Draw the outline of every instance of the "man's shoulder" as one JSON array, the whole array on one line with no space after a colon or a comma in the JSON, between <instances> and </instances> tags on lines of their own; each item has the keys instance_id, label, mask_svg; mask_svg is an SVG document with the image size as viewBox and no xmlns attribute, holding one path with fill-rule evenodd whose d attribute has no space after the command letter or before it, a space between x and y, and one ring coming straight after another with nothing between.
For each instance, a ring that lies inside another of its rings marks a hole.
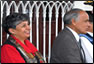
<instances>
[{"instance_id":1,"label":"man's shoulder","mask_svg":"<svg viewBox=\"0 0 94 64\"><path fill-rule=\"evenodd\" d=\"M59 32L58 36L64 36L62 37L69 36L73 36L71 31L67 28L65 28L60 32Z\"/></svg>"},{"instance_id":2,"label":"man's shoulder","mask_svg":"<svg viewBox=\"0 0 94 64\"><path fill-rule=\"evenodd\" d=\"M72 35L71 31L67 30L69 29L63 29L58 35L55 40L55 42L64 42L62 41L66 42L64 41L70 41L71 42L73 38L73 35Z\"/></svg>"}]
</instances>

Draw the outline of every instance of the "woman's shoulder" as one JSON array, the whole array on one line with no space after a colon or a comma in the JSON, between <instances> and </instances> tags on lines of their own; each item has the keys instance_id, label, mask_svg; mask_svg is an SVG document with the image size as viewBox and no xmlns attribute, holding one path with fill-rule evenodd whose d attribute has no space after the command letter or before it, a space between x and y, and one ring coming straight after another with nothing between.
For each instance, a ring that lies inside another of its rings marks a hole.
<instances>
[{"instance_id":1,"label":"woman's shoulder","mask_svg":"<svg viewBox=\"0 0 94 64\"><path fill-rule=\"evenodd\" d=\"M10 40L6 40L1 47L1 49L7 49L5 50L11 49L9 50L14 49L16 50L15 44L13 44Z\"/></svg>"},{"instance_id":2,"label":"woman's shoulder","mask_svg":"<svg viewBox=\"0 0 94 64\"><path fill-rule=\"evenodd\" d=\"M7 51L11 50L15 50L17 49L13 46L9 44L5 44L1 46L1 51Z\"/></svg>"},{"instance_id":3,"label":"woman's shoulder","mask_svg":"<svg viewBox=\"0 0 94 64\"><path fill-rule=\"evenodd\" d=\"M7 52L7 56L16 55L14 54L19 55L20 55L20 54L17 49L13 46L9 44L3 44L5 45L1 46L1 54L5 56Z\"/></svg>"},{"instance_id":4,"label":"woman's shoulder","mask_svg":"<svg viewBox=\"0 0 94 64\"><path fill-rule=\"evenodd\" d=\"M1 56L2 60L0 61L4 62L9 63L7 62L11 63L14 62L12 63L23 62L21 61L25 62L24 61L20 54L15 47L9 44L4 44L1 48ZM19 61L19 59L20 59L20 60ZM18 61L17 62L17 60L18 60Z\"/></svg>"}]
</instances>

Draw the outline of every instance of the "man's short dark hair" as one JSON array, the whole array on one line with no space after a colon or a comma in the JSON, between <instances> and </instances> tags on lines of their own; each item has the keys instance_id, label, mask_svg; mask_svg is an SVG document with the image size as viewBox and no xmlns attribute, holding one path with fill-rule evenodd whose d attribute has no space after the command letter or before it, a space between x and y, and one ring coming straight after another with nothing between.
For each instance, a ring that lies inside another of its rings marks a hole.
<instances>
[{"instance_id":1,"label":"man's short dark hair","mask_svg":"<svg viewBox=\"0 0 94 64\"><path fill-rule=\"evenodd\" d=\"M2 26L6 33L7 32L8 34L12 34L9 32L9 28L11 28L16 29L16 25L17 25L24 21L28 21L29 23L29 18L26 14L18 13L14 13L12 14L11 14L5 17L5 20L4 18Z\"/></svg>"}]
</instances>

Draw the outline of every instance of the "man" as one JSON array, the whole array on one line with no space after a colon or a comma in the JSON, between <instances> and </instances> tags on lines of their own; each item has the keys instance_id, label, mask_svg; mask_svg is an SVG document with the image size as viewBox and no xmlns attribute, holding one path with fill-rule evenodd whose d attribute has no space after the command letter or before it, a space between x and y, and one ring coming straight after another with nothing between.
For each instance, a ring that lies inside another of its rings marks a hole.
<instances>
[{"instance_id":1,"label":"man","mask_svg":"<svg viewBox=\"0 0 94 64\"><path fill-rule=\"evenodd\" d=\"M88 34L80 34L82 42L83 47L85 52L86 58L86 62L89 63L93 63L93 15L91 11L87 11L88 14L90 19L90 27L87 33Z\"/></svg>"},{"instance_id":2,"label":"man","mask_svg":"<svg viewBox=\"0 0 94 64\"><path fill-rule=\"evenodd\" d=\"M71 10L65 14L64 18L64 22L65 26L64 28L59 34L55 40L53 44L51 55L51 63L85 63L85 57L83 57L82 52L80 47L79 36L78 34L84 33L83 34L87 33L87 31L89 27L89 19L88 14L84 11L80 9L73 9Z\"/></svg>"}]
</instances>

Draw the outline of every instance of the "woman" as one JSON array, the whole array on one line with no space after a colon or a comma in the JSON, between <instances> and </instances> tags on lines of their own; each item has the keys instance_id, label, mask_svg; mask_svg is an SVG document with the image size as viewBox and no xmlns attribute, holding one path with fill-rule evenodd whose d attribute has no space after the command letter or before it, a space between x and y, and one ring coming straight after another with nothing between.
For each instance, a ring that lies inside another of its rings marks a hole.
<instances>
[{"instance_id":1,"label":"woman","mask_svg":"<svg viewBox=\"0 0 94 64\"><path fill-rule=\"evenodd\" d=\"M41 55L32 43L31 44L29 40L28 39L28 38L30 35L30 28L29 23L30 23L27 16L24 14L16 13L14 13L6 17L4 21L3 22L3 27L6 32L10 35L9 37L4 43L1 49L1 63L44 63L44 61Z\"/></svg>"}]
</instances>

